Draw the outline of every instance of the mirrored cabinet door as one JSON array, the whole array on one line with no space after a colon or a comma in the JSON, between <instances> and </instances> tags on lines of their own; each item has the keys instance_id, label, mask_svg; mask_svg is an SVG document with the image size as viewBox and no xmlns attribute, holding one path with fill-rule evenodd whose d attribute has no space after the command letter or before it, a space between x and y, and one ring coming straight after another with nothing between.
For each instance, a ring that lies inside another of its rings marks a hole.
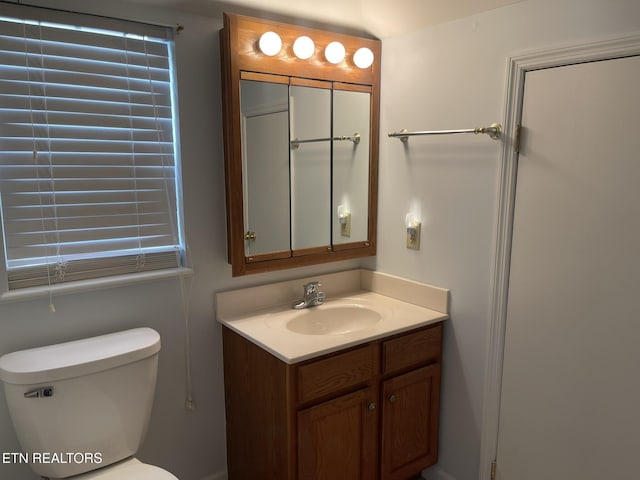
<instances>
[{"instance_id":1,"label":"mirrored cabinet door","mask_svg":"<svg viewBox=\"0 0 640 480\"><path fill-rule=\"evenodd\" d=\"M333 198L332 219L332 245L363 242L368 240L369 212L369 184L361 180L369 178L370 150L370 112L371 96L368 91L358 91L333 89L333 127L334 131L332 181Z\"/></svg>"},{"instance_id":2,"label":"mirrored cabinet door","mask_svg":"<svg viewBox=\"0 0 640 480\"><path fill-rule=\"evenodd\" d=\"M330 228L331 186L331 84L323 81L322 86L314 87L291 85L290 90L291 161L291 193L292 215L291 222L293 254L302 254L308 249L321 247L325 250L330 247L331 239Z\"/></svg>"},{"instance_id":3,"label":"mirrored cabinet door","mask_svg":"<svg viewBox=\"0 0 640 480\"><path fill-rule=\"evenodd\" d=\"M289 134L288 84L243 80L241 84L241 108L243 129L242 136L245 243L245 251L247 256L278 252L288 256L290 251Z\"/></svg>"}]
</instances>

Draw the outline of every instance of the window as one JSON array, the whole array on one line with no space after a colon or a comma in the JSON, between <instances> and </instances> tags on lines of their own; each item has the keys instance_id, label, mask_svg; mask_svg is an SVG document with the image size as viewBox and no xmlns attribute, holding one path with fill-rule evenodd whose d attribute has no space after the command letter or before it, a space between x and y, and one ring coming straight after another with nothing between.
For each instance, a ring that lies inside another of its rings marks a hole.
<instances>
[{"instance_id":1,"label":"window","mask_svg":"<svg viewBox=\"0 0 640 480\"><path fill-rule=\"evenodd\" d=\"M15 18L0 17L0 196L5 260L9 290L14 289L180 266L182 254L178 157L175 112L171 29L109 19L15 6Z\"/></svg>"}]
</instances>

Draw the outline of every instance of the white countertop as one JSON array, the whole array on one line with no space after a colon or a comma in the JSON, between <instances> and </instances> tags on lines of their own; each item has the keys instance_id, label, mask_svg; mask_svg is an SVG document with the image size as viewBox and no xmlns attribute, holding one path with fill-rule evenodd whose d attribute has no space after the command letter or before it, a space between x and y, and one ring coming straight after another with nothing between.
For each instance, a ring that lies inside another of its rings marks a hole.
<instances>
[{"instance_id":1,"label":"white countertop","mask_svg":"<svg viewBox=\"0 0 640 480\"><path fill-rule=\"evenodd\" d=\"M418 284L400 279L387 276L381 280L394 283L401 291L409 292L412 288L421 293L420 298L431 298L435 292L436 297L446 299L437 304L438 310L388 296L395 290L391 289L382 294L362 288L356 284L357 290L328 293L324 304L310 309L330 309L337 304L353 302L379 312L381 317L375 324L362 329L343 333L314 335L297 333L287 328L287 323L298 315L304 315L309 309L301 310L293 310L290 302L251 310L249 305L242 312L236 308L218 307L218 321L227 327L261 347L286 363L291 364L391 335L448 319L447 307L448 291L427 285ZM363 283L368 286L377 284L369 280ZM237 292L229 292L232 298L238 298ZM368 278L377 272L365 272ZM334 278L328 277L329 282ZM224 298L220 302L224 304Z\"/></svg>"}]
</instances>

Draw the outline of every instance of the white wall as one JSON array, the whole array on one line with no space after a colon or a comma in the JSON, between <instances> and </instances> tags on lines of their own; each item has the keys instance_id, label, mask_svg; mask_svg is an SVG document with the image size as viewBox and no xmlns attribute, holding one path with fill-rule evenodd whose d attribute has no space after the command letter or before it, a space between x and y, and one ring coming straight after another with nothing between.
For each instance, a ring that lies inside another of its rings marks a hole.
<instances>
[{"instance_id":1,"label":"white wall","mask_svg":"<svg viewBox=\"0 0 640 480\"><path fill-rule=\"evenodd\" d=\"M426 473L429 479L472 480L478 477L481 415L495 238L498 179L499 144L484 136L411 137L407 150L397 139L385 138L388 131L469 128L502 121L504 104L507 57L528 51L591 41L640 31L640 3L635 0L530 0L482 14L384 40L381 97L380 196L378 270L451 289L451 320L446 325L443 371L440 462ZM423 220L422 249L418 252L405 249L404 217L412 209L421 214Z\"/></svg>"},{"instance_id":2,"label":"white wall","mask_svg":"<svg viewBox=\"0 0 640 480\"><path fill-rule=\"evenodd\" d=\"M195 273L191 298L191 337L194 392L198 410L190 413L184 409L185 364L184 359L184 330L178 280L169 280L55 297L56 314L49 313L47 298L0 304L0 354L31 347L140 326L149 326L158 330L162 337L158 382L154 408L147 438L139 457L143 460L168 468L182 480L198 480L226 469L223 380L220 329L214 318L214 292L227 289L355 267L367 262L353 262L233 279L226 261L226 245L218 30L222 24L221 20L173 13L157 8L135 7L117 1L64 1L66 9L169 24L181 23L185 27L176 40L186 233L190 246ZM0 393L0 453L20 451L6 407L4 395ZM0 460L0 479L28 480L37 478L26 465L4 464ZM45 0L39 3L60 8L60 2Z\"/></svg>"},{"instance_id":3,"label":"white wall","mask_svg":"<svg viewBox=\"0 0 640 480\"><path fill-rule=\"evenodd\" d=\"M533 0L383 41L378 270L452 289L451 319L446 328L440 465L429 472L436 477L469 480L477 478L482 397L496 215L498 144L485 137L411 138L407 152L398 140L385 137L390 130L460 128L489 124L502 119L507 56L525 51L638 31L640 27L640 4L635 0ZM159 330L163 338L158 387L148 438L141 453L141 459L170 468L182 480L196 480L224 469L224 405L219 326L214 321L214 291L343 269L370 262L353 262L232 279L226 262L218 41L219 20L167 12L161 9L126 6L119 2L68 0L64 8L165 23L181 23L186 27L176 42L177 52L186 231L196 272L191 299L191 335L196 413L184 411L184 333L177 282L173 280L57 297L55 314L49 314L46 298L0 305L0 353L146 324ZM413 207L423 216L422 249L418 252L405 249L404 216ZM0 452L19 452L4 400L0 395ZM0 478L35 479L26 466L0 464ZM41 0L49 5L60 6L55 0Z\"/></svg>"}]
</instances>

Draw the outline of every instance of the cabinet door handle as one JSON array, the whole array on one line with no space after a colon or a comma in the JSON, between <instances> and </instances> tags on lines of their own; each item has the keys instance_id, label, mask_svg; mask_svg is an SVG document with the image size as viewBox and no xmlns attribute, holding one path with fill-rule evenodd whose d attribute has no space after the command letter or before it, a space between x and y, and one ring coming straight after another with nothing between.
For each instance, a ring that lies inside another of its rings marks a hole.
<instances>
[{"instance_id":1,"label":"cabinet door handle","mask_svg":"<svg viewBox=\"0 0 640 480\"><path fill-rule=\"evenodd\" d=\"M368 409L371 410L375 410L377 406L375 402L370 402L368 405Z\"/></svg>"},{"instance_id":2,"label":"cabinet door handle","mask_svg":"<svg viewBox=\"0 0 640 480\"><path fill-rule=\"evenodd\" d=\"M397 396L395 394L391 394L387 397L390 403L395 403L397 400Z\"/></svg>"}]
</instances>

